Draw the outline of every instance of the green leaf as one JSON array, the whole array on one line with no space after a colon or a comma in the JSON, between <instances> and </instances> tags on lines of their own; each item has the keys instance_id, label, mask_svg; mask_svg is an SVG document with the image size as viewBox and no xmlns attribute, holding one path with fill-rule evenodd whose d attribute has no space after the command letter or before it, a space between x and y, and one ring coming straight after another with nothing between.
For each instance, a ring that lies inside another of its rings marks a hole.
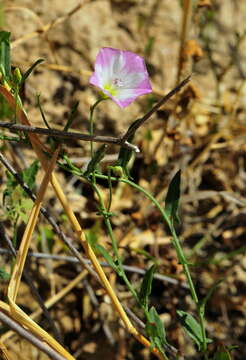
<instances>
[{"instance_id":1,"label":"green leaf","mask_svg":"<svg viewBox=\"0 0 246 360\"><path fill-rule=\"evenodd\" d=\"M118 166L122 167L123 170L126 177L130 177L130 175L129 170L127 166L134 152L123 146L121 146L116 164L116 166ZM134 138L135 134L134 132L127 140L127 141L132 142ZM128 132L131 128L138 120L135 120L130 126L128 130Z\"/></svg>"},{"instance_id":2,"label":"green leaf","mask_svg":"<svg viewBox=\"0 0 246 360\"><path fill-rule=\"evenodd\" d=\"M202 332L200 325L193 316L188 313L181 310L177 310L177 313L179 317L179 319L185 331L193 341L197 344L199 350L200 352L203 343ZM209 343L213 340L206 338L207 343Z\"/></svg>"},{"instance_id":3,"label":"green leaf","mask_svg":"<svg viewBox=\"0 0 246 360\"><path fill-rule=\"evenodd\" d=\"M87 242L88 242L93 249L95 249L95 245L97 244L97 240L98 240L96 232L92 230L90 230L85 233Z\"/></svg>"},{"instance_id":4,"label":"green leaf","mask_svg":"<svg viewBox=\"0 0 246 360\"><path fill-rule=\"evenodd\" d=\"M37 160L35 160L29 167L22 172L22 177L23 181L27 184L30 189L32 189L34 188L36 176L39 168L39 161Z\"/></svg>"},{"instance_id":5,"label":"green leaf","mask_svg":"<svg viewBox=\"0 0 246 360\"><path fill-rule=\"evenodd\" d=\"M4 268L2 266L0 269L0 279L5 280L9 280L10 278L10 274L6 272Z\"/></svg>"},{"instance_id":6,"label":"green leaf","mask_svg":"<svg viewBox=\"0 0 246 360\"><path fill-rule=\"evenodd\" d=\"M10 32L2 31L0 31L0 72L1 70L3 76L5 79L6 80L10 79L11 74L11 70L10 49Z\"/></svg>"},{"instance_id":7,"label":"green leaf","mask_svg":"<svg viewBox=\"0 0 246 360\"><path fill-rule=\"evenodd\" d=\"M220 347L218 351L215 354L213 358L213 360L231 360L231 357L229 351L223 346L224 347Z\"/></svg>"},{"instance_id":8,"label":"green leaf","mask_svg":"<svg viewBox=\"0 0 246 360\"><path fill-rule=\"evenodd\" d=\"M11 173L7 172L7 179L5 188L3 192L3 203L6 209L6 215L12 219L14 219L18 216L25 222L27 222L29 215L28 211L32 208L33 204L32 200L28 197L25 191L19 183ZM26 169L19 174L21 178L29 187L31 190L34 186L37 173L38 169L38 161L36 160L31 164L29 168Z\"/></svg>"},{"instance_id":9,"label":"green leaf","mask_svg":"<svg viewBox=\"0 0 246 360\"><path fill-rule=\"evenodd\" d=\"M176 221L179 222L179 218L177 213L179 205L180 193L181 172L181 170L179 170L174 176L170 183L166 197L165 202L165 210L172 222Z\"/></svg>"},{"instance_id":10,"label":"green leaf","mask_svg":"<svg viewBox=\"0 0 246 360\"><path fill-rule=\"evenodd\" d=\"M118 159L116 163L116 166L122 168L125 176L130 178L130 175L129 170L127 166L132 156L133 152L133 151L128 149L124 147L121 147L119 152Z\"/></svg>"},{"instance_id":11,"label":"green leaf","mask_svg":"<svg viewBox=\"0 0 246 360\"><path fill-rule=\"evenodd\" d=\"M113 258L105 248L99 244L95 244L94 248L102 255L110 266L117 272L118 270L117 265L115 263Z\"/></svg>"},{"instance_id":12,"label":"green leaf","mask_svg":"<svg viewBox=\"0 0 246 360\"><path fill-rule=\"evenodd\" d=\"M18 202L15 206L15 209L19 216L23 221L25 223L27 223L29 218L30 212L33 206L33 201L29 198L24 197L22 196L20 200L19 205ZM20 189L20 194L22 190L23 189Z\"/></svg>"},{"instance_id":13,"label":"green leaf","mask_svg":"<svg viewBox=\"0 0 246 360\"><path fill-rule=\"evenodd\" d=\"M167 342L165 329L163 323L154 307L151 307L151 308L148 313L148 318L147 323L145 328L146 332L150 339L151 343L152 346L158 348L158 349L164 356L164 348L166 347L170 347L169 343Z\"/></svg>"},{"instance_id":14,"label":"green leaf","mask_svg":"<svg viewBox=\"0 0 246 360\"><path fill-rule=\"evenodd\" d=\"M142 282L140 291L139 295L139 299L140 303L143 307L147 309L148 307L149 297L151 293L152 287L153 276L156 269L156 265L152 265L145 274Z\"/></svg>"},{"instance_id":15,"label":"green leaf","mask_svg":"<svg viewBox=\"0 0 246 360\"><path fill-rule=\"evenodd\" d=\"M100 253L104 258L109 265L117 272L118 269L116 263L115 263L113 258L104 247L97 243L98 238L95 232L90 230L91 231L86 232L86 239L92 248L96 253Z\"/></svg>"},{"instance_id":16,"label":"green leaf","mask_svg":"<svg viewBox=\"0 0 246 360\"><path fill-rule=\"evenodd\" d=\"M104 143L103 145L99 147L99 149L95 152L93 157L89 163L86 170L84 174L85 177L89 176L96 170L97 166L104 157L105 155L106 147L107 147Z\"/></svg>"},{"instance_id":17,"label":"green leaf","mask_svg":"<svg viewBox=\"0 0 246 360\"><path fill-rule=\"evenodd\" d=\"M40 99L40 94L38 94L37 97L37 107L38 107L43 121L45 125L48 129L52 129L51 128L49 125L48 120L47 122L46 117L41 104Z\"/></svg>"},{"instance_id":18,"label":"green leaf","mask_svg":"<svg viewBox=\"0 0 246 360\"><path fill-rule=\"evenodd\" d=\"M35 181L39 167L39 163L36 159L29 167L24 170L19 174L23 181L27 184L30 189L34 189ZM7 178L6 187L3 193L3 200L4 202L6 196L12 196L17 187L19 187L19 190L20 196L26 197L25 192L19 184L18 182L12 174L8 172L6 172Z\"/></svg>"}]
</instances>

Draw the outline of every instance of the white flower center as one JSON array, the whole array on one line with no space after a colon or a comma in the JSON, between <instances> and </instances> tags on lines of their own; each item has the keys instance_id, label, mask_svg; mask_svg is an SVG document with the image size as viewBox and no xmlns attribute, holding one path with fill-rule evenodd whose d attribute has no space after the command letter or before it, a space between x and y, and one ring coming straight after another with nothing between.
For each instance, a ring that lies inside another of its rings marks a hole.
<instances>
[{"instance_id":1,"label":"white flower center","mask_svg":"<svg viewBox=\"0 0 246 360\"><path fill-rule=\"evenodd\" d=\"M112 82L115 87L123 87L124 85L123 81L119 78L115 77L117 78L114 78Z\"/></svg>"}]
</instances>

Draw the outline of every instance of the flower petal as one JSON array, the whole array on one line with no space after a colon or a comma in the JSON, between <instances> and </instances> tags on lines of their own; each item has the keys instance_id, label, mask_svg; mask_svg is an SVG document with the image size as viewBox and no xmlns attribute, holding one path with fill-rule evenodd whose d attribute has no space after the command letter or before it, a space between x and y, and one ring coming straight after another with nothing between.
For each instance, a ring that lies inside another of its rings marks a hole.
<instances>
[{"instance_id":1,"label":"flower petal","mask_svg":"<svg viewBox=\"0 0 246 360\"><path fill-rule=\"evenodd\" d=\"M119 106L124 107L130 104L137 96L152 92L152 90L146 66L143 58L131 52L110 48L102 48L99 52L96 59L95 70L90 79L90 83L100 88L104 93L112 98Z\"/></svg>"}]
</instances>

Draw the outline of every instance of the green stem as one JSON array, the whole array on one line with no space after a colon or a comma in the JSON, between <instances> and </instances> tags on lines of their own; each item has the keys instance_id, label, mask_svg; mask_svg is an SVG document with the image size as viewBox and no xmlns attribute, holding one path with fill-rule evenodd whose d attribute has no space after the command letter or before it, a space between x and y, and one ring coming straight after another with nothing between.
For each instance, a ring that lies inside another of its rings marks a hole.
<instances>
[{"instance_id":1,"label":"green stem","mask_svg":"<svg viewBox=\"0 0 246 360\"><path fill-rule=\"evenodd\" d=\"M97 105L104 100L108 99L106 98L108 97L102 97L98 99L90 108L89 126L89 134L92 136L94 132L93 119L94 111ZM90 145L91 159L93 156L93 140L92 142L91 140Z\"/></svg>"},{"instance_id":2,"label":"green stem","mask_svg":"<svg viewBox=\"0 0 246 360\"><path fill-rule=\"evenodd\" d=\"M109 192L109 198L107 208L107 212L110 212L110 210L112 202L112 189L111 174L111 170L112 169L108 168L108 176Z\"/></svg>"},{"instance_id":3,"label":"green stem","mask_svg":"<svg viewBox=\"0 0 246 360\"><path fill-rule=\"evenodd\" d=\"M163 208L160 204L150 193L140 186L129 180L124 178L111 177L111 181L119 181L127 184L141 192L157 207L161 214L163 219L167 224L171 233L172 237L172 242L175 248L179 262L182 264L184 273L186 277L190 290L192 298L196 306L199 318L199 322L201 327L203 343L203 351L205 352L207 348L206 334L204 320L204 316L201 311L197 294L194 285L190 272L188 264L184 253L174 227L168 216ZM96 174L96 177L104 179L107 179L107 176L98 174Z\"/></svg>"},{"instance_id":4,"label":"green stem","mask_svg":"<svg viewBox=\"0 0 246 360\"><path fill-rule=\"evenodd\" d=\"M139 302L137 293L132 285L129 281L125 273L125 271L123 267L122 260L119 254L117 243L117 242L114 235L111 223L109 217L108 212L105 205L103 197L98 187L94 181L93 180L91 184L98 197L100 206L101 212L103 216L104 220L108 233L109 236L111 240L113 250L115 257L117 260L119 270L119 274L125 282L128 288L131 292L137 302ZM97 177L96 173L95 176Z\"/></svg>"},{"instance_id":5,"label":"green stem","mask_svg":"<svg viewBox=\"0 0 246 360\"><path fill-rule=\"evenodd\" d=\"M189 267L178 237L176 233L175 229L171 221L163 208L160 204L150 193L140 186L129 180L125 178L110 177L112 181L117 181L125 183L141 192L157 207L161 214L163 219L167 224L171 233L172 237L172 243L175 248L179 262L182 264L183 268L190 290L192 298L196 306L197 312L199 317L199 321L201 328L203 344L202 349L206 359L206 351L207 347L206 334L204 319L204 314L201 310L199 301L193 282L190 272ZM104 220L112 242L114 252L119 264L122 264L120 259L117 254L118 254L117 244L113 234L111 224L108 218ZM93 172L92 185L95 186L96 182L96 178L100 178L108 181L108 176L107 176ZM125 276L123 275L124 280L132 293L138 302L137 294L134 289ZM97 191L98 197L104 213L107 214L106 207L101 204L104 205L102 197L99 190ZM84 176L79 169L76 172L74 169L74 173L79 176ZM98 189L96 186L95 190ZM124 274L124 270L122 273Z\"/></svg>"}]
</instances>

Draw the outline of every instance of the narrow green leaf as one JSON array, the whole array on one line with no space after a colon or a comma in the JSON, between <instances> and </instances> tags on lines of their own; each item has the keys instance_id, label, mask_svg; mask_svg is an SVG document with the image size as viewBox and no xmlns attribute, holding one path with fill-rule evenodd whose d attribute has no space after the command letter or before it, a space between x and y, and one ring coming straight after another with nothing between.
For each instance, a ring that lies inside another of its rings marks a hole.
<instances>
[{"instance_id":1,"label":"narrow green leaf","mask_svg":"<svg viewBox=\"0 0 246 360\"><path fill-rule=\"evenodd\" d=\"M42 119L45 125L48 129L51 129L51 127L50 127L48 122L45 116L45 114L42 107L40 100L40 94L38 94L37 97L37 105L41 114Z\"/></svg>"},{"instance_id":2,"label":"narrow green leaf","mask_svg":"<svg viewBox=\"0 0 246 360\"><path fill-rule=\"evenodd\" d=\"M171 221L175 221L179 222L178 214L177 213L179 205L180 193L181 172L181 170L179 170L174 176L170 183L166 197L165 202L165 210Z\"/></svg>"},{"instance_id":3,"label":"narrow green leaf","mask_svg":"<svg viewBox=\"0 0 246 360\"><path fill-rule=\"evenodd\" d=\"M203 342L201 328L199 324L193 316L188 313L181 310L178 310L177 313L179 317L181 323L183 327L186 332L190 337L197 345L199 350L201 349L201 346Z\"/></svg>"},{"instance_id":4,"label":"narrow green leaf","mask_svg":"<svg viewBox=\"0 0 246 360\"><path fill-rule=\"evenodd\" d=\"M116 164L116 166L119 166L123 168L124 174L126 177L130 177L130 175L129 170L127 166L133 154L133 151L121 146ZM134 138L135 134L135 133L129 137L127 141L132 142ZM139 120L135 120L131 125L128 130L130 130L130 128Z\"/></svg>"},{"instance_id":5,"label":"narrow green leaf","mask_svg":"<svg viewBox=\"0 0 246 360\"><path fill-rule=\"evenodd\" d=\"M11 70L10 49L10 32L2 31L0 31L0 71L1 71L4 78L9 79L10 79L11 74Z\"/></svg>"},{"instance_id":6,"label":"narrow green leaf","mask_svg":"<svg viewBox=\"0 0 246 360\"><path fill-rule=\"evenodd\" d=\"M103 144L103 145L99 147L99 149L95 152L93 157L89 163L86 170L84 174L84 176L89 176L96 170L97 166L103 158L104 158L107 145Z\"/></svg>"},{"instance_id":7,"label":"narrow green leaf","mask_svg":"<svg viewBox=\"0 0 246 360\"><path fill-rule=\"evenodd\" d=\"M35 62L35 63L31 65L31 67L22 75L21 84L22 85L33 71L35 67L36 67L41 63L45 61L45 60L41 58L39 59Z\"/></svg>"},{"instance_id":8,"label":"narrow green leaf","mask_svg":"<svg viewBox=\"0 0 246 360\"><path fill-rule=\"evenodd\" d=\"M98 241L97 232L91 230L87 232L86 233L86 239L92 248L96 253L100 253L104 258L109 265L117 272L118 269L116 264L113 258L105 248L96 241Z\"/></svg>"},{"instance_id":9,"label":"narrow green leaf","mask_svg":"<svg viewBox=\"0 0 246 360\"><path fill-rule=\"evenodd\" d=\"M104 247L99 244L95 244L95 249L98 250L99 254L100 252L101 254L105 259L110 266L117 272L117 270L118 270L113 258L112 257L109 253Z\"/></svg>"},{"instance_id":10,"label":"narrow green leaf","mask_svg":"<svg viewBox=\"0 0 246 360\"><path fill-rule=\"evenodd\" d=\"M150 312L152 320L154 320L156 326L157 334L160 339L163 346L167 344L168 344L166 338L166 334L165 330L164 325L159 315L154 307L153 306L150 310Z\"/></svg>"},{"instance_id":11,"label":"narrow green leaf","mask_svg":"<svg viewBox=\"0 0 246 360\"><path fill-rule=\"evenodd\" d=\"M92 230L90 230L85 233L86 239L89 244L93 249L94 250L98 240L97 233L91 229Z\"/></svg>"},{"instance_id":12,"label":"narrow green leaf","mask_svg":"<svg viewBox=\"0 0 246 360\"><path fill-rule=\"evenodd\" d=\"M151 307L151 308L148 313L148 317L149 317L145 328L146 332L150 339L152 347L157 347L159 351L163 354L165 354L164 352L164 348L166 347L170 347L169 343L167 342L165 329L163 323L154 307Z\"/></svg>"},{"instance_id":13,"label":"narrow green leaf","mask_svg":"<svg viewBox=\"0 0 246 360\"><path fill-rule=\"evenodd\" d=\"M213 358L213 360L231 360L231 357L229 351L224 347L220 347L218 351L216 353Z\"/></svg>"},{"instance_id":14,"label":"narrow green leaf","mask_svg":"<svg viewBox=\"0 0 246 360\"><path fill-rule=\"evenodd\" d=\"M143 307L147 309L148 307L149 297L151 293L153 277L156 267L155 265L152 265L147 271L144 276L141 286L140 292L139 295L139 299L140 303Z\"/></svg>"}]
</instances>

